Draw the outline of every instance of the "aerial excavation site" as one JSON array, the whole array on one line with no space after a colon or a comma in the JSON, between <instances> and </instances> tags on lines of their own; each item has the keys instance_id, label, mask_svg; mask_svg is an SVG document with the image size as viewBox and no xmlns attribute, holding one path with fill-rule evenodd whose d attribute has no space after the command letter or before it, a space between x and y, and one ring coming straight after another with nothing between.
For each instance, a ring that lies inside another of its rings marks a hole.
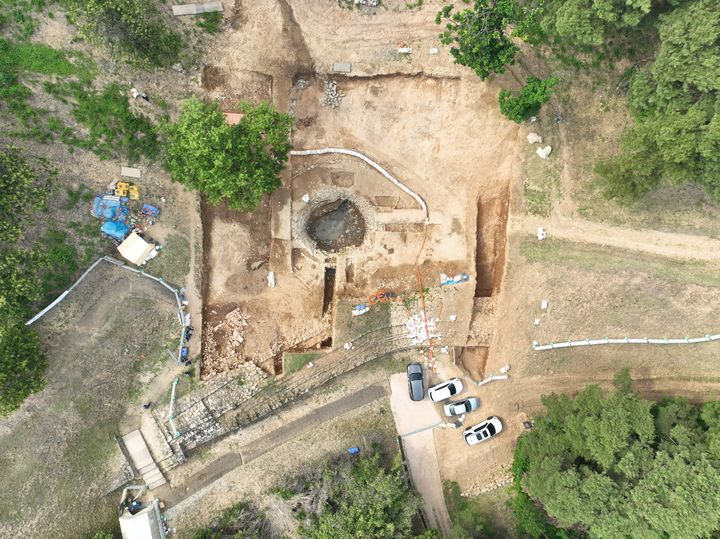
<instances>
[{"instance_id":1,"label":"aerial excavation site","mask_svg":"<svg viewBox=\"0 0 720 539\"><path fill-rule=\"evenodd\" d=\"M714 307L720 300L720 17L715 0L647 1L481 0L237 0L174 4L152 0L1 0L0 5L0 487L0 537L106 539L339 538L712 538L720 532L720 329Z\"/></svg>"}]
</instances>

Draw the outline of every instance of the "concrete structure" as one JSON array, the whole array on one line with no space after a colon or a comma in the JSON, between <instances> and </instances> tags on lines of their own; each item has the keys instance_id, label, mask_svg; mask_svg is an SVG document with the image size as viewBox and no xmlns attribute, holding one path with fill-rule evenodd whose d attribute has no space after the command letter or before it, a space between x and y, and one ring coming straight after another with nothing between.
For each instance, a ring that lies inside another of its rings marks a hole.
<instances>
[{"instance_id":1,"label":"concrete structure","mask_svg":"<svg viewBox=\"0 0 720 539\"><path fill-rule=\"evenodd\" d=\"M190 15L194 15L212 12L223 12L223 7L221 2L208 2L206 3L197 3L178 5L173 5L172 7L173 15L177 16Z\"/></svg>"},{"instance_id":2,"label":"concrete structure","mask_svg":"<svg viewBox=\"0 0 720 539\"><path fill-rule=\"evenodd\" d=\"M164 539L168 536L166 536L159 508L159 500L155 499L133 515L128 508L124 508L119 518L121 533L123 539Z\"/></svg>"},{"instance_id":3,"label":"concrete structure","mask_svg":"<svg viewBox=\"0 0 720 539\"><path fill-rule=\"evenodd\" d=\"M137 471L142 475L143 479L150 489L163 485L166 481L153 459L143 438L139 430L136 430L122 437L124 444L128 452Z\"/></svg>"},{"instance_id":4,"label":"concrete structure","mask_svg":"<svg viewBox=\"0 0 720 539\"><path fill-rule=\"evenodd\" d=\"M351 63L341 62L337 62L339 63L334 63L332 67L333 72L338 73L350 73L352 69L352 65Z\"/></svg>"},{"instance_id":5,"label":"concrete structure","mask_svg":"<svg viewBox=\"0 0 720 539\"><path fill-rule=\"evenodd\" d=\"M121 167L121 176L128 177L136 179L140 179L141 175L141 173L140 169L131 167L123 167L125 166Z\"/></svg>"}]
</instances>

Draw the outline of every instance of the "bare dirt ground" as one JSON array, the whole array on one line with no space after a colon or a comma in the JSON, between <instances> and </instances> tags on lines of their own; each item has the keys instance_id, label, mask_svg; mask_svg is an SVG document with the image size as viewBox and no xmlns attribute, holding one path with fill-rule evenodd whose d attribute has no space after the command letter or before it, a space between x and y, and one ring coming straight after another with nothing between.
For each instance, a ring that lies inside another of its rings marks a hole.
<instances>
[{"instance_id":1,"label":"bare dirt ground","mask_svg":"<svg viewBox=\"0 0 720 539\"><path fill-rule=\"evenodd\" d=\"M467 426L493 413L501 416L507 427L500 439L469 449L456 430L434 432L441 478L456 480L467 494L484 491L504 482L522 420L540 407L540 395L551 390L577 391L592 380L606 384L620 366L632 366L641 393L653 397L665 389L697 398L703 390L716 391L712 360L717 345L678 349L636 348L533 353L530 342L610 335L688 335L706 333L712 324L711 298L717 294L715 272L717 240L696 235L712 227L692 205L692 192L678 202L687 206L681 218L650 218L669 203L648 203L638 214L601 203L590 174L603 140L616 138L625 112L618 98L592 100L585 92L572 97L578 103L592 101L592 107L573 106L567 100L551 103L535 125L519 127L508 123L496 110L499 84L514 86L517 73L482 83L467 69L456 66L438 40L433 18L438 2L413 12L400 2L384 2L380 9L345 10L333 3L298 0L258 4L238 1L226 15L229 26L206 59L203 83L208 96L231 108L238 99L268 99L297 117L293 138L295 149L338 147L359 150L383 165L428 202L430 223L424 230L414 202L360 163L346 156L292 157L285 176L286 190L270 199L252 218L214 209L206 222L207 313L214 324L239 304L249 318L242 348L219 363L218 370L248 358L277 373L277 363L267 356L327 333L332 323L334 346L353 339L339 323L340 313L382 286L410 294L418 287L414 266L419 259L426 284L436 288L438 273L470 272L472 285L454 291L430 288L437 314L465 319L468 329L463 339L442 338L437 345L454 344L459 348L440 357L440 369L432 381L458 374L484 403L479 413L466 419ZM344 196L358 202L366 218L366 237L361 247L330 255L314 250L297 223L315 202ZM555 149L549 161L541 163L523 137L531 130L540 132ZM472 382L511 363L511 380L475 389ZM336 108L322 106L326 81L334 81L342 97ZM540 224L558 241L535 250L531 235ZM326 314L327 268L334 268L335 311ZM334 62L352 62L350 75L331 74ZM268 270L277 272L277 288L268 289L265 280ZM413 47L411 56L398 55L398 46ZM551 300L548 312L538 309L542 298ZM403 324L404 318L393 315L390 323ZM558 125L551 119L560 113L564 120Z\"/></svg>"}]
</instances>

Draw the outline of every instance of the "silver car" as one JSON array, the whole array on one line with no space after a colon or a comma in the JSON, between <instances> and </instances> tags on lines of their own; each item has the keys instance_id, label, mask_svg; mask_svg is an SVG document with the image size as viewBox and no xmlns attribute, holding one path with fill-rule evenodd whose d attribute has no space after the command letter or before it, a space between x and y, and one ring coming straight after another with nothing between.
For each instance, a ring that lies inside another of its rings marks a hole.
<instances>
[{"instance_id":1,"label":"silver car","mask_svg":"<svg viewBox=\"0 0 720 539\"><path fill-rule=\"evenodd\" d=\"M481 423L465 430L463 433L466 443L471 446L475 445L490 439L498 435L502 430L502 424L499 418L495 416L491 416Z\"/></svg>"},{"instance_id":2,"label":"silver car","mask_svg":"<svg viewBox=\"0 0 720 539\"><path fill-rule=\"evenodd\" d=\"M476 397L470 397L465 399L448 403L443 406L443 410L446 416L449 417L462 415L477 410L480 406L480 400Z\"/></svg>"}]
</instances>

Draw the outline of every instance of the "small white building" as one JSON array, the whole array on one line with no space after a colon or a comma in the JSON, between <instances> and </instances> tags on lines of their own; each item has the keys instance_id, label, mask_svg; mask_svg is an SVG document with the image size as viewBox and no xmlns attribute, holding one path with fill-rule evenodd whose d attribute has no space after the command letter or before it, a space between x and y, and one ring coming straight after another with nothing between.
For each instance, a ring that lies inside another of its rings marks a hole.
<instances>
[{"instance_id":1,"label":"small white building","mask_svg":"<svg viewBox=\"0 0 720 539\"><path fill-rule=\"evenodd\" d=\"M124 507L119 517L120 528L123 539L166 539L165 527L161 517L158 498L150 502L143 505L138 511L133 514L131 512L130 507Z\"/></svg>"}]
</instances>

